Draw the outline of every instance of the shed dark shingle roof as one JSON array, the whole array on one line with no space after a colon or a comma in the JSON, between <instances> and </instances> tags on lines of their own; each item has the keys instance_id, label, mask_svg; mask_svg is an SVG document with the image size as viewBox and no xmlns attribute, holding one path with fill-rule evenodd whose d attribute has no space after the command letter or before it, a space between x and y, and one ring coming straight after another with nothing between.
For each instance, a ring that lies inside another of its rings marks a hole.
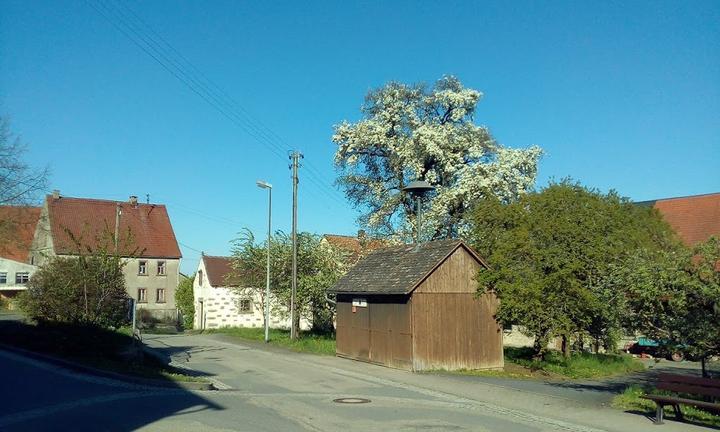
<instances>
[{"instance_id":1,"label":"shed dark shingle roof","mask_svg":"<svg viewBox=\"0 0 720 432\"><path fill-rule=\"evenodd\" d=\"M354 267L328 291L335 293L401 294L407 294L414 290L431 272L459 247L463 247L474 257L485 266L480 257L460 240L453 239L428 242L417 245L405 245L382 248L371 252Z\"/></svg>"}]
</instances>

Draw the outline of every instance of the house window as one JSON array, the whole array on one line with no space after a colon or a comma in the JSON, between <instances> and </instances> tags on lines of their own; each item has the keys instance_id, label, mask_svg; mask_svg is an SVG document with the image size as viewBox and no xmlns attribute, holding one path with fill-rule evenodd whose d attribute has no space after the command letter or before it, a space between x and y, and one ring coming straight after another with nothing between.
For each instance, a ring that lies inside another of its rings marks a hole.
<instances>
[{"instance_id":1,"label":"house window","mask_svg":"<svg viewBox=\"0 0 720 432\"><path fill-rule=\"evenodd\" d=\"M147 261L142 260L138 262L138 275L147 275Z\"/></svg>"},{"instance_id":2,"label":"house window","mask_svg":"<svg viewBox=\"0 0 720 432\"><path fill-rule=\"evenodd\" d=\"M239 308L239 313L243 314L247 314L252 313L252 301L249 299L240 299L239 301L238 310Z\"/></svg>"},{"instance_id":3,"label":"house window","mask_svg":"<svg viewBox=\"0 0 720 432\"><path fill-rule=\"evenodd\" d=\"M203 272L202 270L198 270L197 279L198 277L198 286L202 286L203 284Z\"/></svg>"},{"instance_id":4,"label":"house window","mask_svg":"<svg viewBox=\"0 0 720 432\"><path fill-rule=\"evenodd\" d=\"M147 303L146 290L145 288L139 288L138 291L137 298L137 302L140 303Z\"/></svg>"},{"instance_id":5,"label":"house window","mask_svg":"<svg viewBox=\"0 0 720 432\"><path fill-rule=\"evenodd\" d=\"M165 303L165 289L163 288L158 288L156 292L156 302L159 303Z\"/></svg>"},{"instance_id":6,"label":"house window","mask_svg":"<svg viewBox=\"0 0 720 432\"><path fill-rule=\"evenodd\" d=\"M16 272L15 275L15 283L18 284L25 284L28 282L29 278L29 273L27 272Z\"/></svg>"},{"instance_id":7,"label":"house window","mask_svg":"<svg viewBox=\"0 0 720 432\"><path fill-rule=\"evenodd\" d=\"M7 272L0 272L0 284L6 284L7 282Z\"/></svg>"},{"instance_id":8,"label":"house window","mask_svg":"<svg viewBox=\"0 0 720 432\"><path fill-rule=\"evenodd\" d=\"M166 273L166 265L165 261L158 261L157 264L157 274L160 275L165 275Z\"/></svg>"}]
</instances>

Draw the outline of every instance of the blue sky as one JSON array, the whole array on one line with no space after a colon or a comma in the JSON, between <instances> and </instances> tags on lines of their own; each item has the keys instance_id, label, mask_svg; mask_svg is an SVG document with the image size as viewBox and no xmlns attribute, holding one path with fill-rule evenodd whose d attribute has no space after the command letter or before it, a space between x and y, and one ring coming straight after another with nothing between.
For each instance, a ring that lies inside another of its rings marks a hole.
<instances>
[{"instance_id":1,"label":"blue sky","mask_svg":"<svg viewBox=\"0 0 720 432\"><path fill-rule=\"evenodd\" d=\"M285 151L294 147L302 151L317 177L313 183L301 167L299 229L323 233L354 233L356 213L334 189L332 126L344 119L357 120L364 93L391 80L432 82L445 74L453 74L485 95L478 107L477 122L488 126L498 141L510 147L542 146L547 152L540 165L539 186L566 175L603 190L614 189L636 200L720 191L720 2L444 2L292 2L184 1L122 2L277 137L280 151L274 151L213 108L140 49L86 1L0 1L0 112L11 116L14 128L30 146L30 161L52 167L51 186L70 196L123 199L132 193L167 205L185 256L184 271L192 272L201 249L210 254L227 254L230 240L245 226L261 234L265 227L266 194L254 185L259 177L273 183L275 227L289 231L291 186Z\"/></svg>"}]
</instances>

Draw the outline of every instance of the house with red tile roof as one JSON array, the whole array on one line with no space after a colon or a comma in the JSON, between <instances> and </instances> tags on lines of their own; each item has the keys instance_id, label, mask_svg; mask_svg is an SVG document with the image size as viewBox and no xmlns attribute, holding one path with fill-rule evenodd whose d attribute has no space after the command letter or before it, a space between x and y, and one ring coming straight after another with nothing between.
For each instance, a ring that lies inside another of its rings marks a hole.
<instances>
[{"instance_id":1,"label":"house with red tile roof","mask_svg":"<svg viewBox=\"0 0 720 432\"><path fill-rule=\"evenodd\" d=\"M41 207L17 206L0 206L0 298L12 299L20 292L26 289L26 284L37 268L31 261L30 252L32 242L41 211Z\"/></svg>"},{"instance_id":2,"label":"house with red tile roof","mask_svg":"<svg viewBox=\"0 0 720 432\"><path fill-rule=\"evenodd\" d=\"M108 200L67 197L60 195L57 191L46 197L34 235L31 250L31 260L39 265L56 256L75 256L102 249L117 253L123 257L126 286L129 295L136 300L139 309L145 309L158 318L168 318L175 315L175 291L178 285L181 254L166 207L161 204L140 204L135 196L124 202Z\"/></svg>"},{"instance_id":3,"label":"house with red tile roof","mask_svg":"<svg viewBox=\"0 0 720 432\"><path fill-rule=\"evenodd\" d=\"M354 266L358 261L368 253L372 251L388 245L388 241L369 237L364 230L359 230L357 236L353 236L332 234L324 234L321 241L324 244L335 249L344 259L346 264L350 267Z\"/></svg>"},{"instance_id":4,"label":"house with red tile roof","mask_svg":"<svg viewBox=\"0 0 720 432\"><path fill-rule=\"evenodd\" d=\"M663 217L686 245L693 246L707 240L712 236L720 238L720 192L700 195L660 199L651 201L637 202L638 205L651 206L659 211Z\"/></svg>"},{"instance_id":5,"label":"house with red tile roof","mask_svg":"<svg viewBox=\"0 0 720 432\"><path fill-rule=\"evenodd\" d=\"M211 256L203 254L198 266L197 272L193 284L193 289L195 308L195 316L194 329L229 327L264 327L264 298L263 294L265 287L243 287L242 283L233 270L232 257L216 256ZM270 328L289 328L291 323L287 314L282 314L278 312L279 305L275 304L271 307L270 322ZM306 319L301 319L301 330L309 329L310 324ZM271 304L276 303L274 297L271 297Z\"/></svg>"}]
</instances>

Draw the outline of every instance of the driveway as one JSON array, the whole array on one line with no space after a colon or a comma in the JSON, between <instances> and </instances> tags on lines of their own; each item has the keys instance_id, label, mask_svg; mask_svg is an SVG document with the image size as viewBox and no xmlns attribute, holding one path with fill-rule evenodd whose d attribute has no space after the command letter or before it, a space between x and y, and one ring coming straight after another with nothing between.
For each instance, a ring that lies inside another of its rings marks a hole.
<instances>
[{"instance_id":1,"label":"driveway","mask_svg":"<svg viewBox=\"0 0 720 432\"><path fill-rule=\"evenodd\" d=\"M604 406L592 397L583 397L590 389L555 386L555 394L467 377L412 373L329 356L319 356L295 353L257 343L245 343L231 337L216 335L167 335L145 336L146 343L178 364L212 377L223 390L216 393L252 400L253 405L274 411L278 417L293 421L309 430L329 431L346 430L459 430L488 431L626 431L659 430L643 415L625 413ZM662 428L666 432L677 431L707 430L695 426L668 421ZM332 401L340 398L361 398L371 400L364 404L339 404Z\"/></svg>"}]
</instances>

